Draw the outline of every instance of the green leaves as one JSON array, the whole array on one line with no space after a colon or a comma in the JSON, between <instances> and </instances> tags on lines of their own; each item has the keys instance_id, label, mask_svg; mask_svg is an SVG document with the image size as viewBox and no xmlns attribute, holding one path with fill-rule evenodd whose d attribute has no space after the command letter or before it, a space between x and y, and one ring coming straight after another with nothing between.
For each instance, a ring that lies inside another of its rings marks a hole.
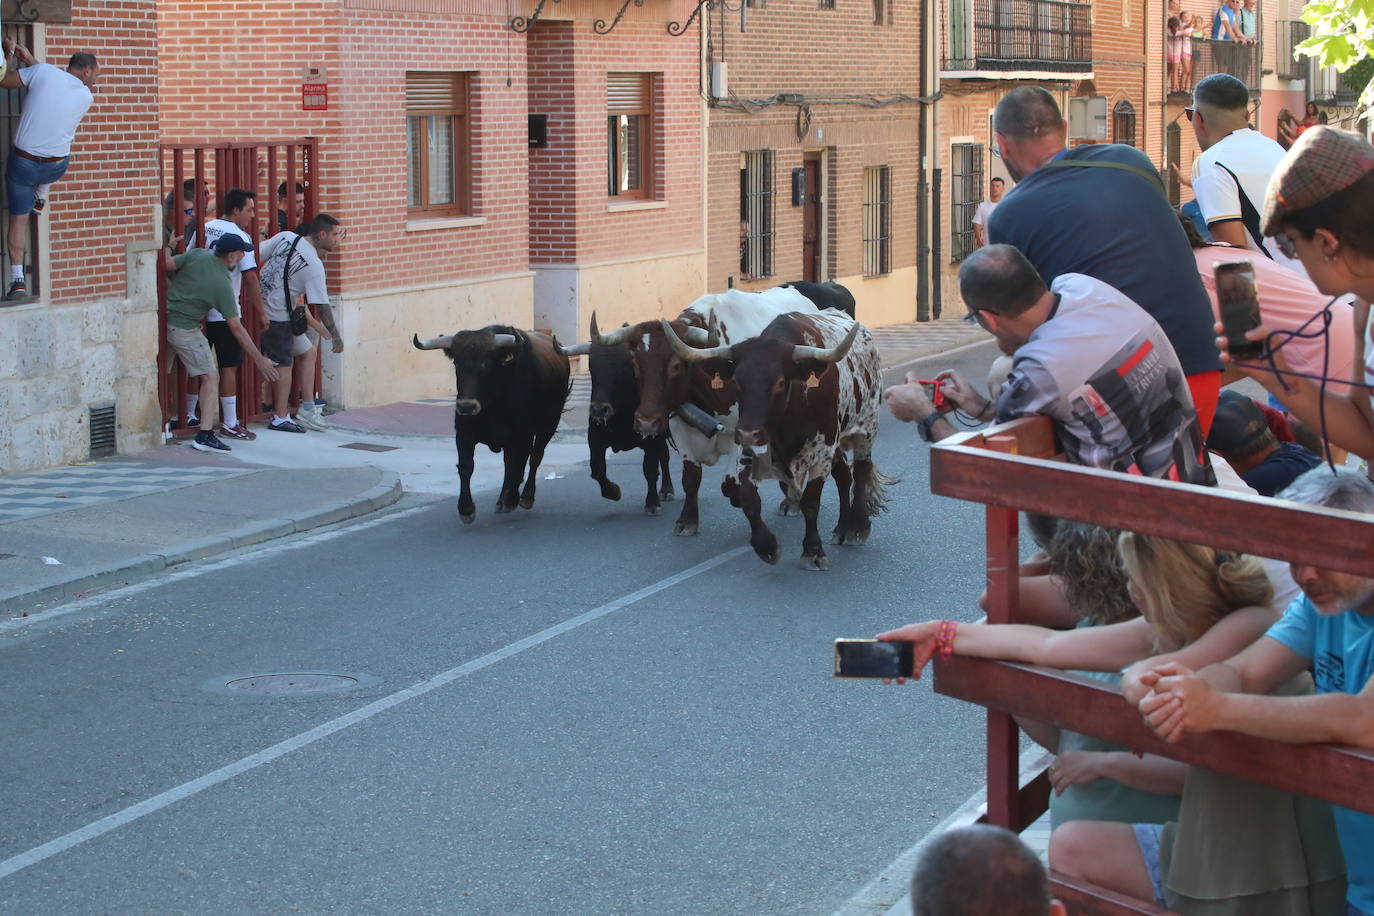
<instances>
[{"instance_id":1,"label":"green leaves","mask_svg":"<svg viewBox=\"0 0 1374 916\"><path fill-rule=\"evenodd\" d=\"M1303 8L1302 19L1312 27L1312 35L1297 46L1296 52L1313 57L1318 66L1331 66L1343 73L1365 60L1374 59L1374 0L1313 0ZM1374 81L1366 78L1361 89L1359 104L1366 109L1374 109ZM1368 71L1361 67L1362 75Z\"/></svg>"}]
</instances>

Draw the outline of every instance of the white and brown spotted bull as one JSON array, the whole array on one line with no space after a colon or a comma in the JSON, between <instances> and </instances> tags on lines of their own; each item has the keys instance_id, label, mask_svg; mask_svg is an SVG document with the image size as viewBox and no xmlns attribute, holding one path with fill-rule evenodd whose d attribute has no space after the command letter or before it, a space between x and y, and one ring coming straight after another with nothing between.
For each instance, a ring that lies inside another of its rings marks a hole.
<instances>
[{"instance_id":1,"label":"white and brown spotted bull","mask_svg":"<svg viewBox=\"0 0 1374 916\"><path fill-rule=\"evenodd\" d=\"M476 444L486 444L492 452L504 452L505 478L495 510L498 514L512 511L515 507L532 508L536 491L536 475L547 445L557 428L569 390L570 367L567 355L550 336L494 324L483 329L460 332L423 341L413 335L413 346L423 350L442 349L453 363L456 375L455 434L460 482L458 513L463 523L473 523L476 511L470 488ZM521 489L527 463L529 475Z\"/></svg>"},{"instance_id":2,"label":"white and brown spotted bull","mask_svg":"<svg viewBox=\"0 0 1374 916\"><path fill-rule=\"evenodd\" d=\"M822 570L829 566L816 523L825 479L833 473L840 496L839 520L833 531L832 544L864 544L869 536L872 517L885 509L885 479L873 465L871 454L877 433L881 398L881 369L878 351L866 327L838 311L830 310L820 314L789 313L774 318L759 336L735 344L696 349L679 339L665 321L663 325L678 356L712 377L730 378L739 393L736 440L743 450L737 498L751 526L750 544L761 558L772 564L779 558L779 542L762 519L756 481L768 476L801 493L801 509L806 525L801 562L804 569ZM844 454L847 450L853 454L852 472Z\"/></svg>"},{"instance_id":3,"label":"white and brown spotted bull","mask_svg":"<svg viewBox=\"0 0 1374 916\"><path fill-rule=\"evenodd\" d=\"M729 345L756 336L777 316L793 312L821 314L813 302L797 289L777 288L758 293L735 290L700 297L671 322L647 321L603 335L598 332L593 315L593 342L629 347L633 355L639 386L639 405L635 412L635 431L644 436L658 436L667 431L683 457L682 485L684 501L674 532L680 535L697 535L699 527L698 494L704 466L713 466L723 457L728 457L727 466L733 468L738 450L734 440L737 392L734 382L701 371L693 361L682 359L665 334L664 327L672 328L674 340L686 340L693 346ZM684 404L691 404L714 416L721 426L715 433L703 433L676 414ZM722 489L733 498L737 488L733 475L727 477Z\"/></svg>"}]
</instances>

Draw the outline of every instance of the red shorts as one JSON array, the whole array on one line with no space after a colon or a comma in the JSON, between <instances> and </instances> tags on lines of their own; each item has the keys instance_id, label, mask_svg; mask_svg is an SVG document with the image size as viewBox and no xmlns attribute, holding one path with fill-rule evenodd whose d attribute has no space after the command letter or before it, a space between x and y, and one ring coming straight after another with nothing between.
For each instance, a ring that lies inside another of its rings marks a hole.
<instances>
[{"instance_id":1,"label":"red shorts","mask_svg":"<svg viewBox=\"0 0 1374 916\"><path fill-rule=\"evenodd\" d=\"M1211 371L1191 375L1186 377L1196 413L1199 419L1204 438L1209 434L1218 404L1221 387L1221 371Z\"/></svg>"}]
</instances>

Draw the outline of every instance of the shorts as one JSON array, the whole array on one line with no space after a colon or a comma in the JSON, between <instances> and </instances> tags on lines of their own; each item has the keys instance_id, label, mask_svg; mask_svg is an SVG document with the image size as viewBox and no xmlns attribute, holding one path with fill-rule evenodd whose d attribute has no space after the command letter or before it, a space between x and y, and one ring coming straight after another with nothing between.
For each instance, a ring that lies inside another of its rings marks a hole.
<instances>
[{"instance_id":1,"label":"shorts","mask_svg":"<svg viewBox=\"0 0 1374 916\"><path fill-rule=\"evenodd\" d=\"M226 321L207 321L205 328L205 335L217 358L219 369L237 368L243 365L245 356L243 349L237 338L230 330Z\"/></svg>"},{"instance_id":2,"label":"shorts","mask_svg":"<svg viewBox=\"0 0 1374 916\"><path fill-rule=\"evenodd\" d=\"M69 156L53 162L37 162L11 152L7 159L5 180L8 209L11 215L25 215L33 211L36 198L35 191L39 185L54 183L65 175L69 164Z\"/></svg>"},{"instance_id":3,"label":"shorts","mask_svg":"<svg viewBox=\"0 0 1374 916\"><path fill-rule=\"evenodd\" d=\"M1166 59L1167 63L1177 64L1181 58L1181 51L1171 48L1167 52Z\"/></svg>"},{"instance_id":4,"label":"shorts","mask_svg":"<svg viewBox=\"0 0 1374 916\"><path fill-rule=\"evenodd\" d=\"M217 373L216 367L206 336L198 329L183 329L170 326L167 329L167 340L179 358L188 376L193 377Z\"/></svg>"},{"instance_id":5,"label":"shorts","mask_svg":"<svg viewBox=\"0 0 1374 916\"><path fill-rule=\"evenodd\" d=\"M262 353L278 367L290 367L296 354L294 353L295 337L291 332L289 321L269 321L268 329L262 334L260 346Z\"/></svg>"},{"instance_id":6,"label":"shorts","mask_svg":"<svg viewBox=\"0 0 1374 916\"><path fill-rule=\"evenodd\" d=\"M1153 889L1156 906L1165 906L1160 859L1160 848L1163 825L1138 823L1131 825Z\"/></svg>"}]
</instances>

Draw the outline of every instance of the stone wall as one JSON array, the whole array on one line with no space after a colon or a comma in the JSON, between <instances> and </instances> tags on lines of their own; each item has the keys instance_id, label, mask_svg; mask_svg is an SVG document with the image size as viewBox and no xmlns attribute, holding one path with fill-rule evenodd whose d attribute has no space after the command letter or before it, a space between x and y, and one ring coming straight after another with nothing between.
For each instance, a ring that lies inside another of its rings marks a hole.
<instances>
[{"instance_id":1,"label":"stone wall","mask_svg":"<svg viewBox=\"0 0 1374 916\"><path fill-rule=\"evenodd\" d=\"M90 453L89 408L115 403L118 452L127 453L150 448L162 441L156 377L158 329L155 269L156 243L131 243L125 255L126 297L53 305L36 303L0 309L0 474L36 469L86 460Z\"/></svg>"}]
</instances>

